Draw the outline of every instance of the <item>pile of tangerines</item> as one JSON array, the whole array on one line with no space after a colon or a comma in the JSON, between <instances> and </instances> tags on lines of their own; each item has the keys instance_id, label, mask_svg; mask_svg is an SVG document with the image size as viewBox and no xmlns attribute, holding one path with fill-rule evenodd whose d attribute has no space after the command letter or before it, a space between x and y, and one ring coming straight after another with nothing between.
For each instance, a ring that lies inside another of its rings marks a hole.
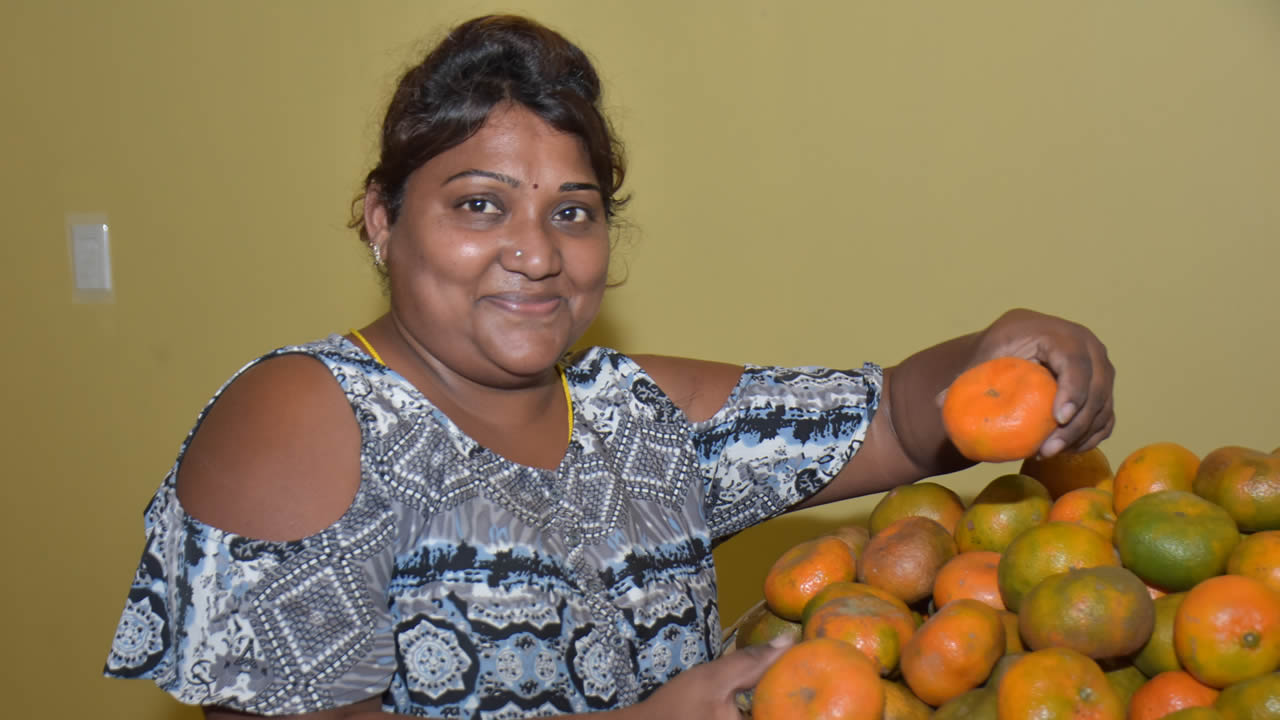
<instances>
[{"instance_id":1,"label":"pile of tangerines","mask_svg":"<svg viewBox=\"0 0 1280 720\"><path fill-rule=\"evenodd\" d=\"M778 557L765 578L762 601L732 627L735 648L787 639L794 642L766 672L750 695L753 719L899 720L910 718L1205 720L1280 719L1280 447L1270 453L1234 446L1217 449L1202 458L1177 443L1161 442L1138 448L1114 470L1102 449L1024 460L1018 473L998 476L967 503L943 484L924 482L893 489L876 505L867 520L797 544ZM988 437L978 460L1003 451ZM969 406L969 414L992 410Z\"/></svg>"}]
</instances>

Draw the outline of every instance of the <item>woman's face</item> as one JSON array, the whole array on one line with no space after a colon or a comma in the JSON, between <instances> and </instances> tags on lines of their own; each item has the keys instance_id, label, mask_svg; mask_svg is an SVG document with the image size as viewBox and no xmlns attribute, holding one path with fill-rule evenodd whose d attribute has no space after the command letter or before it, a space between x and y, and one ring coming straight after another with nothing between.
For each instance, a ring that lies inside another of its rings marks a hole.
<instances>
[{"instance_id":1,"label":"woman's face","mask_svg":"<svg viewBox=\"0 0 1280 720\"><path fill-rule=\"evenodd\" d=\"M410 176L397 223L378 232L376 216L371 237L381 247L388 266L392 312L426 359L482 384L506 387L520 386L542 376L586 330L597 313L607 282L609 239L602 195L581 140L559 131L522 106L507 104L494 108L484 126L468 140L430 160Z\"/></svg>"}]
</instances>

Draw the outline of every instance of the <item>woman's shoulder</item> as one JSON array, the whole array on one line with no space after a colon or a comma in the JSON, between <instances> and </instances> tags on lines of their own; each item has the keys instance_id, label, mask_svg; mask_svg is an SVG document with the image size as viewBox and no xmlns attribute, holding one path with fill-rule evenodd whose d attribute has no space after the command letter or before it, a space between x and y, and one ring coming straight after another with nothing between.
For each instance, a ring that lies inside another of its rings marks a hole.
<instances>
[{"instance_id":1,"label":"woman's shoulder","mask_svg":"<svg viewBox=\"0 0 1280 720\"><path fill-rule=\"evenodd\" d=\"M573 379L590 386L651 395L655 391L682 412L689 421L698 422L710 417L722 407L741 378L744 369L741 365L654 354L627 355L609 348L594 347L580 352L571 358L569 366Z\"/></svg>"},{"instance_id":2,"label":"woman's shoulder","mask_svg":"<svg viewBox=\"0 0 1280 720\"><path fill-rule=\"evenodd\" d=\"M203 522L230 532L265 540L295 540L315 533L334 523L350 505L360 481L360 431L343 386L334 378L334 365L353 361L333 339L282 348L259 358L235 374L208 405L187 442L176 470L176 491L185 511Z\"/></svg>"}]
</instances>

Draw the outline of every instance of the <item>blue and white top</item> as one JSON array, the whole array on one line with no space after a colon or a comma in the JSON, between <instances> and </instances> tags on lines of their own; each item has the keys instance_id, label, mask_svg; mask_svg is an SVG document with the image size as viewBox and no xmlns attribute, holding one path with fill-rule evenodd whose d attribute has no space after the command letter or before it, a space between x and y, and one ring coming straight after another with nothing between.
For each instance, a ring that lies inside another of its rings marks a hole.
<instances>
[{"instance_id":1,"label":"blue and white top","mask_svg":"<svg viewBox=\"0 0 1280 720\"><path fill-rule=\"evenodd\" d=\"M556 471L522 466L477 445L406 380L339 335L273 352L308 354L327 365L349 400L362 434L361 483L349 510L329 528L296 542L267 542L216 529L185 513L175 494L175 477L181 454L145 511L146 544L105 668L107 676L149 678L184 703L221 706L264 715L313 712L381 695L385 711L448 718L517 718L609 709L637 702L680 671L717 656L720 632L711 546L743 529L779 514L822 488L860 447L879 399L883 373L870 363L855 371L749 366L724 407L706 422L691 423L636 362L613 350L593 347L565 369L576 419L568 450Z\"/></svg>"}]
</instances>

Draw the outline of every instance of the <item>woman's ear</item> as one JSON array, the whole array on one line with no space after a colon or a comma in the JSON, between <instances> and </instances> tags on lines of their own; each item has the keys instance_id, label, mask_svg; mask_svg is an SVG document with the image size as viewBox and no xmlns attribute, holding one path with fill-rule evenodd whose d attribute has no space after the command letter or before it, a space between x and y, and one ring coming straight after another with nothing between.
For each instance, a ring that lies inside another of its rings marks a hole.
<instances>
[{"instance_id":1,"label":"woman's ear","mask_svg":"<svg viewBox=\"0 0 1280 720\"><path fill-rule=\"evenodd\" d=\"M390 234L390 221L380 188L375 185L370 185L365 192L363 200L363 212L365 233L372 248L379 256L385 257L385 244Z\"/></svg>"}]
</instances>

